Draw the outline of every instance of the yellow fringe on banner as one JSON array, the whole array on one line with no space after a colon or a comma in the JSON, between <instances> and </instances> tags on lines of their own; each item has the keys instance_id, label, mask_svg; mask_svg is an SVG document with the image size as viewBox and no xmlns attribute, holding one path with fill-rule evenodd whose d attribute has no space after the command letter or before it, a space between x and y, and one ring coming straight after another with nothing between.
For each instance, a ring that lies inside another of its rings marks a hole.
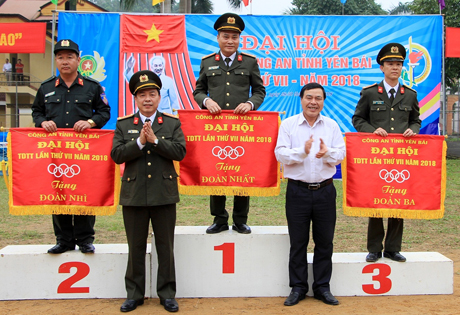
<instances>
[{"instance_id":1,"label":"yellow fringe on banner","mask_svg":"<svg viewBox=\"0 0 460 315\"><path fill-rule=\"evenodd\" d=\"M91 207L87 207L79 205L35 205L17 206L13 205L13 173L12 164L11 139L11 133L8 133L7 139L8 145L7 151L8 157L8 169L11 171L8 177L9 199L9 212L13 215L44 215L57 214L90 215L112 215L116 212L119 201L121 182L120 169L119 165L115 164L114 185L114 204L110 206Z\"/></svg>"},{"instance_id":2,"label":"yellow fringe on banner","mask_svg":"<svg viewBox=\"0 0 460 315\"><path fill-rule=\"evenodd\" d=\"M277 185L274 187L246 187L224 186L184 186L179 183L179 193L186 195L216 195L239 196L278 196L280 193L280 186L279 171L278 176Z\"/></svg>"},{"instance_id":3,"label":"yellow fringe on banner","mask_svg":"<svg viewBox=\"0 0 460 315\"><path fill-rule=\"evenodd\" d=\"M7 164L6 161L2 160L0 163L1 164L1 168L2 170L5 183L6 188L9 189L8 184L7 168Z\"/></svg>"},{"instance_id":4,"label":"yellow fringe on banner","mask_svg":"<svg viewBox=\"0 0 460 315\"><path fill-rule=\"evenodd\" d=\"M367 208L351 207L347 206L347 168L346 157L342 163L342 174L343 196L343 208L344 214L348 216L365 217L372 217L381 218L386 217L406 219L439 219L444 216L445 206L444 206L446 194L446 159L447 145L446 141L443 141L441 175L441 192L440 209L434 210L401 209L371 208Z\"/></svg>"}]
</instances>

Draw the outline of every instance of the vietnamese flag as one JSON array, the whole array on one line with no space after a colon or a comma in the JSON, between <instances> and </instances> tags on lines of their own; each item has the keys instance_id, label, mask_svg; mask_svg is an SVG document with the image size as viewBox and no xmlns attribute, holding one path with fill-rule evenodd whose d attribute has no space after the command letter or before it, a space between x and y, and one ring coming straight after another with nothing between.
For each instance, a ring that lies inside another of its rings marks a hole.
<instances>
[{"instance_id":1,"label":"vietnamese flag","mask_svg":"<svg viewBox=\"0 0 460 315\"><path fill-rule=\"evenodd\" d=\"M120 36L121 52L152 53L181 53L186 49L185 26L185 15L178 16L138 15L121 15L121 29Z\"/></svg>"}]
</instances>

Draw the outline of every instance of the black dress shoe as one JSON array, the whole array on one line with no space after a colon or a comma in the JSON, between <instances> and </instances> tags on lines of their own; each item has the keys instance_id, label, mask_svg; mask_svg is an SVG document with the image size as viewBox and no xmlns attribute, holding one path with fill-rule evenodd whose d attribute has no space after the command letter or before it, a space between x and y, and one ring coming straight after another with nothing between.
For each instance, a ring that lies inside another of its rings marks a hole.
<instances>
[{"instance_id":1,"label":"black dress shoe","mask_svg":"<svg viewBox=\"0 0 460 315\"><path fill-rule=\"evenodd\" d=\"M82 253L93 253L95 252L95 248L92 243L87 243L79 245L79 248Z\"/></svg>"},{"instance_id":2,"label":"black dress shoe","mask_svg":"<svg viewBox=\"0 0 460 315\"><path fill-rule=\"evenodd\" d=\"M232 226L232 230L234 230L238 232L239 233L246 234L250 234L251 232L251 231L250 227L246 224L238 224L234 223Z\"/></svg>"},{"instance_id":3,"label":"black dress shoe","mask_svg":"<svg viewBox=\"0 0 460 315\"><path fill-rule=\"evenodd\" d=\"M214 234L227 230L229 230L228 224L219 224L213 223L212 225L207 228L206 233L209 234Z\"/></svg>"},{"instance_id":4,"label":"black dress shoe","mask_svg":"<svg viewBox=\"0 0 460 315\"><path fill-rule=\"evenodd\" d=\"M287 298L284 303L285 306L292 306L298 304L301 300L305 299L306 295L299 292L297 292L291 291L290 295Z\"/></svg>"},{"instance_id":5,"label":"black dress shoe","mask_svg":"<svg viewBox=\"0 0 460 315\"><path fill-rule=\"evenodd\" d=\"M330 291L326 291L322 293L316 293L314 294L314 298L322 301L326 304L333 305L338 305L339 303L339 301L334 297Z\"/></svg>"},{"instance_id":6,"label":"black dress shoe","mask_svg":"<svg viewBox=\"0 0 460 315\"><path fill-rule=\"evenodd\" d=\"M173 298L170 299L160 300L160 304L164 306L165 310L166 310L169 312L176 312L180 309L179 308L177 301Z\"/></svg>"},{"instance_id":7,"label":"black dress shoe","mask_svg":"<svg viewBox=\"0 0 460 315\"><path fill-rule=\"evenodd\" d=\"M375 262L380 258L382 257L382 253L380 252L369 252L369 253L366 257L366 261L369 262Z\"/></svg>"},{"instance_id":8,"label":"black dress shoe","mask_svg":"<svg viewBox=\"0 0 460 315\"><path fill-rule=\"evenodd\" d=\"M59 243L57 244L48 250L48 253L53 254L58 254L63 253L70 250L74 250L75 248L74 246L73 248L65 245L66 244Z\"/></svg>"},{"instance_id":9,"label":"black dress shoe","mask_svg":"<svg viewBox=\"0 0 460 315\"><path fill-rule=\"evenodd\" d=\"M400 262L405 262L406 260L406 259L403 255L398 252L392 252L384 251L384 257L389 258L395 261Z\"/></svg>"},{"instance_id":10,"label":"black dress shoe","mask_svg":"<svg viewBox=\"0 0 460 315\"><path fill-rule=\"evenodd\" d=\"M134 310L139 306L144 304L144 300L142 299L138 300L126 299L123 303L119 310L122 312L129 312Z\"/></svg>"}]
</instances>

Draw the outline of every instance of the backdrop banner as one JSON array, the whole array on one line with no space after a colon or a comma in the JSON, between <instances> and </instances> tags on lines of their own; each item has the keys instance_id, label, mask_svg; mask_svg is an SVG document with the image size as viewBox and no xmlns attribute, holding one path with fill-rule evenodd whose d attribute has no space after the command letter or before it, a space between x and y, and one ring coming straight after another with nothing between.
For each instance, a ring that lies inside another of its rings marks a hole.
<instances>
[{"instance_id":1,"label":"backdrop banner","mask_svg":"<svg viewBox=\"0 0 460 315\"><path fill-rule=\"evenodd\" d=\"M10 213L14 215L59 214L94 215L110 215L115 213L119 201L120 181L119 166L114 163L110 155L114 130L87 130L81 134L70 129L59 129L54 133L49 133L37 128L11 128L8 136L8 166L9 176L8 180Z\"/></svg>"},{"instance_id":2,"label":"backdrop banner","mask_svg":"<svg viewBox=\"0 0 460 315\"><path fill-rule=\"evenodd\" d=\"M343 189L343 204L344 214L351 216L372 217L386 217L416 219L435 219L443 217L446 192L446 157L447 146L443 136L419 135L410 138L406 138L399 134L391 134L385 137L367 133L346 133L346 158L342 163Z\"/></svg>"},{"instance_id":3,"label":"backdrop banner","mask_svg":"<svg viewBox=\"0 0 460 315\"><path fill-rule=\"evenodd\" d=\"M180 174L179 189L180 193L190 195L229 195L252 196L277 196L280 191L280 168L274 154L279 124L279 114L275 112L250 111L247 115L238 115L229 110L224 110L221 114L212 115L207 111L179 110L179 116L186 139L187 153L185 158L180 163Z\"/></svg>"},{"instance_id":4,"label":"backdrop banner","mask_svg":"<svg viewBox=\"0 0 460 315\"><path fill-rule=\"evenodd\" d=\"M46 23L0 23L0 53L45 53L46 35Z\"/></svg>"}]
</instances>

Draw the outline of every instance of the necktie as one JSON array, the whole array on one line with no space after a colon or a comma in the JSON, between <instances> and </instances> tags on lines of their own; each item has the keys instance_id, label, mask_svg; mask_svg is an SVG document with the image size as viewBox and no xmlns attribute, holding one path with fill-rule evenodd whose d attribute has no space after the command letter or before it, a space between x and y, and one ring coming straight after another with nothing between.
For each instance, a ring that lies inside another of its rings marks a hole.
<instances>
[{"instance_id":1,"label":"necktie","mask_svg":"<svg viewBox=\"0 0 460 315\"><path fill-rule=\"evenodd\" d=\"M225 62L228 68L230 66L231 58L227 57L226 59L225 57Z\"/></svg>"},{"instance_id":2,"label":"necktie","mask_svg":"<svg viewBox=\"0 0 460 315\"><path fill-rule=\"evenodd\" d=\"M148 118L146 118L145 121L145 123L149 122L149 124L151 120Z\"/></svg>"},{"instance_id":3,"label":"necktie","mask_svg":"<svg viewBox=\"0 0 460 315\"><path fill-rule=\"evenodd\" d=\"M395 91L392 87L392 89L389 90L391 91L389 91L391 95L390 98L390 103L392 104L394 100L395 96Z\"/></svg>"}]
</instances>

